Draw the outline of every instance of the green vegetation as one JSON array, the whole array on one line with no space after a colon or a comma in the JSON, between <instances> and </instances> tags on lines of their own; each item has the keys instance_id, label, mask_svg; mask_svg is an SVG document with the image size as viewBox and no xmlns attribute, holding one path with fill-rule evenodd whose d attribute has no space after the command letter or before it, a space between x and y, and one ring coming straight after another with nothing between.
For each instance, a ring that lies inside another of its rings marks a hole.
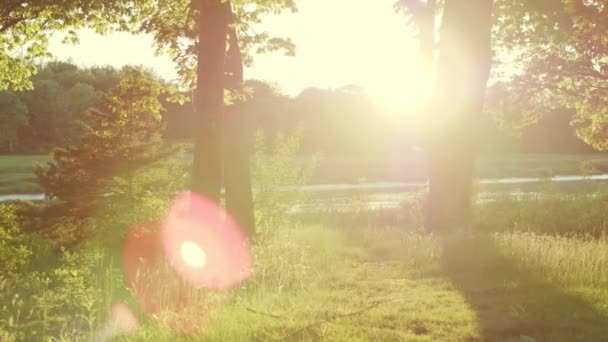
<instances>
[{"instance_id":1,"label":"green vegetation","mask_svg":"<svg viewBox=\"0 0 608 342\"><path fill-rule=\"evenodd\" d=\"M283 278L276 272L272 278L259 272L240 289L231 294L232 299L212 318L208 329L200 335L201 340L232 340L367 341L372 340L395 341L470 341L474 340L511 341L545 341L600 340L608 334L605 284L608 280L608 256L605 252L608 241L579 241L574 239L545 237L532 234L509 233L475 237L464 241L456 237L434 237L393 227L385 228L338 230L327 227L302 227L287 232L275 242L294 245L276 258L286 258L280 263L289 276ZM153 338L168 340L181 336L158 324L152 324L125 340L142 341ZM259 263L278 262L262 258ZM258 246L260 252L273 248ZM196 324L200 318L189 317ZM288 288L284 283L296 283Z\"/></svg>"},{"instance_id":2,"label":"green vegetation","mask_svg":"<svg viewBox=\"0 0 608 342\"><path fill-rule=\"evenodd\" d=\"M558 191L550 175L608 173L608 155L565 155L495 154L499 151L589 152L589 147L574 141L574 135L598 150L608 150L606 98L606 1L548 1L460 0L398 1L418 26L429 68L436 54L436 99L420 111L435 117L425 124L411 119L378 119L378 107L357 87L328 90L309 88L293 99L260 82L243 83L243 67L250 64L253 53L280 50L293 54L293 43L257 30L267 14L296 9L295 0L171 1L48 1L43 4L16 0L0 10L0 151L12 153L46 152L55 147L51 157L17 156L0 159L0 192L40 192L30 167L35 160L48 163L34 168L42 189L59 201L0 204L0 341L124 340L333 341L602 341L608 335L608 191L603 184L584 179L568 192ZM34 61L47 58L50 34L65 31L65 41L76 42L83 27L103 32L121 31L151 34L158 52L170 55L177 67L179 82L169 86L138 69L81 69L69 63L55 62L36 67ZM428 174L429 189L406 198L398 209L369 210L364 191L343 199L343 211L319 206L291 212L308 198L297 187L310 183L418 180ZM475 193L473 178L540 177L534 197L516 198L507 192L468 204ZM486 108L501 125L518 131L535 120L539 125L522 133L521 150L484 115L484 91L494 59L503 50L513 50L515 67L493 84ZM190 159L169 149L163 104L182 114L179 124L194 127ZM179 204L167 215L173 195L186 187L184 170L191 166L191 190L204 199ZM294 129L303 117L303 135L252 138L246 128L248 119L271 134ZM193 90L194 107L166 103L168 99L185 100L177 90ZM184 274L191 272L217 286L196 287ZM435 16L442 10L441 39L434 38ZM315 152L328 152L317 173ZM425 145L425 154L412 151L402 152L413 145ZM222 184L227 214L218 209ZM557 119L537 120L543 113L558 113ZM247 256L238 255L243 247L253 256L252 270ZM488 155L472 166L478 150ZM188 216L203 216L201 223Z\"/></svg>"},{"instance_id":3,"label":"green vegetation","mask_svg":"<svg viewBox=\"0 0 608 342\"><path fill-rule=\"evenodd\" d=\"M83 129L78 144L59 147L53 150L50 161L45 165L36 165L34 170L45 193L66 202L72 211L88 209L103 199L105 193L113 193L112 201L117 201L117 195L133 201L140 193L148 191L167 192L152 180L146 185L139 173L143 170L173 154L176 150L164 149L161 137L163 126L161 119L162 104L157 100L162 90L161 85L142 70L137 68L125 68L120 82L107 93L104 106L110 109L103 112L91 110L86 121L81 122ZM134 184L137 177L139 188Z\"/></svg>"},{"instance_id":4,"label":"green vegetation","mask_svg":"<svg viewBox=\"0 0 608 342\"><path fill-rule=\"evenodd\" d=\"M435 235L423 232L423 196L411 196L398 209L366 211L359 198L347 199L351 204L345 212L303 212L288 216L289 205L303 199L297 191L277 192L280 187L305 184L315 165L296 162L299 143L297 136L290 138L263 139L259 136L253 160L254 183L265 188L255 196L256 220L260 232L251 250L255 260L253 275L238 287L226 291L197 289L172 277L168 269L157 269L153 298L162 305L156 315L147 314L137 300L137 293L124 281L122 247L131 229L162 218L171 198L144 191L129 200L100 201L85 220L66 216L61 205L19 203L17 207L0 205L0 259L4 278L0 279L0 340L12 341L45 339L84 340L121 333L116 321L129 321L125 318L111 318L114 305L121 302L137 318L140 327L121 336L118 340L133 341L194 339L199 340L287 340L306 341L397 340L430 341L543 341L600 340L608 334L608 239L607 192L586 181L569 196L558 196L546 182L543 196L532 200L517 200L507 197L475 205L473 231ZM584 156L546 156L545 163L570 167L573 163L598 157ZM519 155L504 160L494 159L487 165L523 165L532 168L537 160ZM174 180L166 171L172 166L166 162L156 167L165 175L156 181L160 186ZM19 166L37 157L7 159L5 165ZM137 188L149 179L141 174L134 180Z\"/></svg>"},{"instance_id":5,"label":"green vegetation","mask_svg":"<svg viewBox=\"0 0 608 342\"><path fill-rule=\"evenodd\" d=\"M416 200L405 203L403 209L382 211L355 211L345 215L316 215L305 223L285 222L264 234L252 250L255 257L255 271L251 278L228 292L188 289L189 304L179 310L173 302L176 284L166 281L157 286L165 311L147 319L131 297L122 278L116 242L104 248L99 240L92 240L72 251L56 252L46 243L30 234L16 233L18 219L4 205L2 226L13 235L0 235L0 245L7 253L0 255L13 276L3 281L2 301L5 305L0 318L0 331L6 340L21 340L43 335L72 340L103 333L112 303L125 302L143 324L138 330L121 338L125 341L174 340L193 335L199 340L256 340L349 341L353 340L474 341L601 341L608 333L608 242L606 230L598 231L598 224L608 222L605 211L585 211L587 194L581 194L558 206L552 201L523 202L531 209L555 213L555 219L518 215L519 219L499 221L501 217L515 217L521 209L507 203L477 206L475 211L478 233L472 234L430 235L422 232L419 225ZM126 213L116 217L97 218L94 225L109 231L123 231L127 221L137 221L134 215ZM145 216L156 216L160 207L140 206L131 209ZM550 233L543 229L553 222L562 222L560 234ZM566 229L578 217L578 226Z\"/></svg>"}]
</instances>

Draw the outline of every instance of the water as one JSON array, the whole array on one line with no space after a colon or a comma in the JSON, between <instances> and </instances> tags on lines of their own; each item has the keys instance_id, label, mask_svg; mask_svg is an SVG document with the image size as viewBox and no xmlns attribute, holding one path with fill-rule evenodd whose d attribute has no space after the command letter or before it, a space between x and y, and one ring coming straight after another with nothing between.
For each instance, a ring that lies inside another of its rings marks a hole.
<instances>
[{"instance_id":1,"label":"water","mask_svg":"<svg viewBox=\"0 0 608 342\"><path fill-rule=\"evenodd\" d=\"M426 186L426 181L420 180L405 182L383 182L351 184L347 183L337 184L322 184L308 185L300 187L299 191L313 192L320 195L314 206L320 207L334 202L343 203L345 198L355 193L365 193L368 207L373 208L389 208L397 206L408 196ZM497 193L508 194L522 199L540 196L540 192L525 186L544 183L548 180L559 184L580 182L586 180L601 183L608 180L608 173L590 176L574 175L565 175L548 178L520 177L496 179L481 179L478 183L485 186L496 186L498 191L481 192L477 197L476 201L487 201L495 198ZM41 201L45 199L44 194L12 194L0 195L0 202L9 201Z\"/></svg>"},{"instance_id":2,"label":"water","mask_svg":"<svg viewBox=\"0 0 608 342\"><path fill-rule=\"evenodd\" d=\"M11 201L43 201L45 198L44 194L7 194L5 195L0 195L0 202Z\"/></svg>"}]
</instances>

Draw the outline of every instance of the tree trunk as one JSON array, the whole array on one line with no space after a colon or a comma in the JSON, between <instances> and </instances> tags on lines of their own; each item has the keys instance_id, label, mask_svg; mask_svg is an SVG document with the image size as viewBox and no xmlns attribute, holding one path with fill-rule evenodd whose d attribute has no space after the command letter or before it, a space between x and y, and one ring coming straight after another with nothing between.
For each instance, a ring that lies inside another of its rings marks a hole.
<instances>
[{"instance_id":1,"label":"tree trunk","mask_svg":"<svg viewBox=\"0 0 608 342\"><path fill-rule=\"evenodd\" d=\"M230 8L228 3L218 0L199 0L199 32L197 88L194 96L198 131L196 129L192 179L192 190L219 204L222 179L221 137L222 129L222 114L224 99L223 75Z\"/></svg>"},{"instance_id":2,"label":"tree trunk","mask_svg":"<svg viewBox=\"0 0 608 342\"><path fill-rule=\"evenodd\" d=\"M225 161L224 168L226 205L228 213L236 220L242 232L252 238L255 234L255 228L249 159L248 138L247 121L239 107L241 106L233 106L226 114L225 118L226 128Z\"/></svg>"},{"instance_id":3,"label":"tree trunk","mask_svg":"<svg viewBox=\"0 0 608 342\"><path fill-rule=\"evenodd\" d=\"M225 120L225 130L226 136L224 154L224 179L226 203L227 210L237 222L242 232L252 238L255 234L255 227L249 158L248 139L249 135L248 128L248 121L239 105L233 105L226 111ZM227 53L226 68L228 86L240 90L243 82L243 62L237 36L236 29L232 27L229 34L229 41L230 45Z\"/></svg>"},{"instance_id":4,"label":"tree trunk","mask_svg":"<svg viewBox=\"0 0 608 342\"><path fill-rule=\"evenodd\" d=\"M426 226L432 230L448 230L467 229L470 223L473 171L477 145L478 127L483 106L486 85L491 67L491 56L492 0L446 0L445 5L439 47L438 72L438 92L433 110L434 130L430 145L429 190Z\"/></svg>"}]
</instances>

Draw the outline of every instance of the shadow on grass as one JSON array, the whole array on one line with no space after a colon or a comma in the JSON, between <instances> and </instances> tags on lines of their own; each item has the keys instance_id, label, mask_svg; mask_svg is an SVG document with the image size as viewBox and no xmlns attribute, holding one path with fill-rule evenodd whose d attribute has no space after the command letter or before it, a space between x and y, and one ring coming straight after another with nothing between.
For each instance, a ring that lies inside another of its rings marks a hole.
<instances>
[{"instance_id":1,"label":"shadow on grass","mask_svg":"<svg viewBox=\"0 0 608 342\"><path fill-rule=\"evenodd\" d=\"M469 341L608 341L608 316L601 312L588 301L556 284L552 284L542 277L539 266L531 262L524 262L501 255L499 248L491 236L484 236L467 239L443 238L443 270L453 284L462 294L472 310L476 313L479 326L479 336L472 336Z\"/></svg>"}]
</instances>

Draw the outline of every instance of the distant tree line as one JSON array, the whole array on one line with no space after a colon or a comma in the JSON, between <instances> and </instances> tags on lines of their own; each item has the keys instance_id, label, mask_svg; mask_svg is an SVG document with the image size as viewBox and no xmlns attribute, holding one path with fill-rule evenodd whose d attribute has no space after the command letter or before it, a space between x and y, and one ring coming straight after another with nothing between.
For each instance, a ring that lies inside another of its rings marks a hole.
<instances>
[{"instance_id":1,"label":"distant tree line","mask_svg":"<svg viewBox=\"0 0 608 342\"><path fill-rule=\"evenodd\" d=\"M418 139L421 135L414 119L400 120L386 115L378 104L359 87L350 86L334 89L306 88L296 97L289 97L272 85L259 81L246 81L246 101L236 106L250 122L251 133L260 128L270 134L281 132L289 133L299 127L303 129L302 152L308 154L321 152L329 156L380 156L396 149L407 149L421 144ZM121 70L111 67L80 68L73 64L65 62L53 62L40 66L40 70L32 79L34 90L20 91L0 91L0 153L46 153L54 147L76 142L80 137L79 122L87 117L87 111L94 108L103 110L103 95L120 81ZM574 114L571 110L562 109L541 117L537 122L519 129L515 127L501 127L488 115L483 123L487 152L574 153L586 153L594 150L575 136L575 129L570 123ZM164 136L171 140L181 140L194 136L194 111L191 103L179 104L162 97L161 102L164 106L163 117L168 126Z\"/></svg>"},{"instance_id":2,"label":"distant tree line","mask_svg":"<svg viewBox=\"0 0 608 342\"><path fill-rule=\"evenodd\" d=\"M404 113L400 119L386 114L378 103L357 86L350 86L334 89L306 88L295 97L289 97L270 84L254 80L245 81L248 97L241 109L249 121L253 131L260 128L271 135L278 132L290 133L300 127L303 132L301 151L306 154L321 153L328 157L342 156L351 157L382 157L397 150L405 155L410 149L424 145L422 140L421 124L416 120L415 115L409 116ZM590 153L594 149L575 136L575 128L570 123L574 114L572 110L562 109L541 117L536 121L523 127L506 127L499 122L488 112L480 124L482 128L477 134L483 135L483 152L562 153ZM186 105L168 104L168 121L167 137L174 139L183 139L194 134L192 122L192 110Z\"/></svg>"},{"instance_id":3,"label":"distant tree line","mask_svg":"<svg viewBox=\"0 0 608 342\"><path fill-rule=\"evenodd\" d=\"M34 86L33 90L21 91L7 90L0 92L0 151L6 153L36 153L47 152L55 146L64 145L75 141L79 134L79 121L83 119L88 109L101 105L102 94L118 83L120 76L120 71L111 67L89 68L83 69L69 63L61 62L53 62L39 67L39 72L31 78Z\"/></svg>"}]
</instances>

